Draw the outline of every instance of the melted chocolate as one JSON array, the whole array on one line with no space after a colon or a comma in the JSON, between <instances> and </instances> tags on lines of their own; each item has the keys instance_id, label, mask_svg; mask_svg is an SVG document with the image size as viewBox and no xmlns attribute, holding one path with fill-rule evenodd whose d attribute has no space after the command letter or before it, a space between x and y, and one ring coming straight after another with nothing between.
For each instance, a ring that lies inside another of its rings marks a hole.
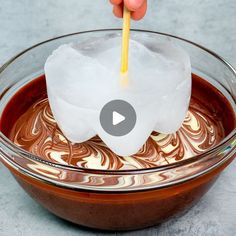
<instances>
[{"instance_id":1,"label":"melted chocolate","mask_svg":"<svg viewBox=\"0 0 236 236\"><path fill-rule=\"evenodd\" d=\"M0 124L1 131L12 140L15 144L32 153L52 162L87 168L116 170L119 169L136 169L149 168L168 164L192 157L193 155L200 154L219 143L235 126L234 114L230 104L220 91L219 91L210 84L193 74L193 83L192 96L189 110L185 120L179 131L173 134L167 135L161 134L154 132L137 154L129 157L123 157L115 155L97 136L86 142L79 144L74 144L68 141L58 127L54 119L47 99L45 79L43 76L35 80L24 87L13 97L4 111Z\"/></svg>"}]
</instances>

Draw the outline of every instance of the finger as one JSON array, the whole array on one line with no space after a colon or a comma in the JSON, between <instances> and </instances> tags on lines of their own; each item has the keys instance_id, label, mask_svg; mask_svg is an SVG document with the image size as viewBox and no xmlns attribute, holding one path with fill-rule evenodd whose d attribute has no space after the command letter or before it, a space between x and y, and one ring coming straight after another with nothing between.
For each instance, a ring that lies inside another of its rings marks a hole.
<instances>
[{"instance_id":1,"label":"finger","mask_svg":"<svg viewBox=\"0 0 236 236\"><path fill-rule=\"evenodd\" d=\"M123 16L123 4L119 4L121 5L114 5L113 10L114 15L119 18L122 18Z\"/></svg>"},{"instance_id":2,"label":"finger","mask_svg":"<svg viewBox=\"0 0 236 236\"><path fill-rule=\"evenodd\" d=\"M132 19L135 20L139 20L143 18L146 13L147 9L147 1L144 1L143 5L136 11L132 12L131 15Z\"/></svg>"},{"instance_id":3,"label":"finger","mask_svg":"<svg viewBox=\"0 0 236 236\"><path fill-rule=\"evenodd\" d=\"M116 5L118 5L122 3L122 0L110 0L111 4Z\"/></svg>"},{"instance_id":4,"label":"finger","mask_svg":"<svg viewBox=\"0 0 236 236\"><path fill-rule=\"evenodd\" d=\"M135 11L142 7L144 3L146 0L124 0L125 6L131 11Z\"/></svg>"}]
</instances>

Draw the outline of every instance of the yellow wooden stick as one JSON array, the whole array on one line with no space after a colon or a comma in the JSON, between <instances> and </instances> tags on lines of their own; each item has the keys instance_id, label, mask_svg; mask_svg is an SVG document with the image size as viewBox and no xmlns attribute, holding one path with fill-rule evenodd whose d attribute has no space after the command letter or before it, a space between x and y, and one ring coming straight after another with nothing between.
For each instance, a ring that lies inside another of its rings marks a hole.
<instances>
[{"instance_id":1,"label":"yellow wooden stick","mask_svg":"<svg viewBox=\"0 0 236 236\"><path fill-rule=\"evenodd\" d=\"M121 70L122 80L122 84L127 84L128 80L128 61L129 47L130 29L130 19L131 15L129 10L124 6L123 15L123 24L122 41L122 47L121 64Z\"/></svg>"}]
</instances>

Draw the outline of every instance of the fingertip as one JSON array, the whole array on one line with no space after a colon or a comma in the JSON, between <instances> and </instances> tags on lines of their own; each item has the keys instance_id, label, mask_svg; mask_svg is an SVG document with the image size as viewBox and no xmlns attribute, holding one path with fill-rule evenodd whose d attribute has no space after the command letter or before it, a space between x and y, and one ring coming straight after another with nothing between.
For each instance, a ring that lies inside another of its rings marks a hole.
<instances>
[{"instance_id":1,"label":"fingertip","mask_svg":"<svg viewBox=\"0 0 236 236\"><path fill-rule=\"evenodd\" d=\"M138 10L131 13L131 18L136 21L140 20L145 16L147 9L147 2L145 1L143 5Z\"/></svg>"},{"instance_id":2,"label":"fingertip","mask_svg":"<svg viewBox=\"0 0 236 236\"><path fill-rule=\"evenodd\" d=\"M121 6L119 5L115 5L113 8L113 13L116 17L121 18L123 17L123 11Z\"/></svg>"},{"instance_id":3,"label":"fingertip","mask_svg":"<svg viewBox=\"0 0 236 236\"><path fill-rule=\"evenodd\" d=\"M138 21L142 19L144 16L136 12L134 12L131 16L131 17L134 21Z\"/></svg>"}]
</instances>

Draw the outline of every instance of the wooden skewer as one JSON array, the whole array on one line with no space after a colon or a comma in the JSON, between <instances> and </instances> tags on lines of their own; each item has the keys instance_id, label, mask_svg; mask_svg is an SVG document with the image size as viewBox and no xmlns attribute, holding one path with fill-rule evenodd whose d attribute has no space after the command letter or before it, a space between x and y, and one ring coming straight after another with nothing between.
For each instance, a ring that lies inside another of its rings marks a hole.
<instances>
[{"instance_id":1,"label":"wooden skewer","mask_svg":"<svg viewBox=\"0 0 236 236\"><path fill-rule=\"evenodd\" d=\"M128 82L128 61L129 47L130 29L130 21L131 15L129 10L124 6L123 15L123 22L122 41L122 46L121 65L121 70L122 80L122 84L127 84Z\"/></svg>"}]
</instances>

